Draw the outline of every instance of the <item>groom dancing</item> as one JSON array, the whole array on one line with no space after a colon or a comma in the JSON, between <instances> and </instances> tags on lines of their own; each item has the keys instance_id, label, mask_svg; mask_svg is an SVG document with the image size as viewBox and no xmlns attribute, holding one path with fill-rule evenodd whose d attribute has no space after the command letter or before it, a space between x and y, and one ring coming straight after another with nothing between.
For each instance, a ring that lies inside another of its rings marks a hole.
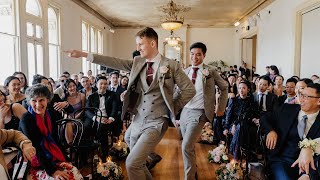
<instances>
[{"instance_id":1,"label":"groom dancing","mask_svg":"<svg viewBox=\"0 0 320 180\"><path fill-rule=\"evenodd\" d=\"M170 60L161 55L158 50L158 36L154 29L147 27L140 31L136 35L136 40L137 50L142 54L133 60L125 60L106 56L92 55L77 50L67 51L71 57L79 58L80 57L86 57L89 61L116 69L127 71L131 71L128 86L128 90L124 98L122 118L127 111L131 111L135 116L127 132L131 132L129 145L130 149L130 153L126 160L126 167L129 179L134 180L138 180L153 179L145 164L147 157L154 149L165 133L168 127L168 119L170 115L174 118L176 114L195 94L194 86L190 80L180 67L180 65L175 61ZM175 84L182 90L181 94L173 97Z\"/></svg>"}]
</instances>

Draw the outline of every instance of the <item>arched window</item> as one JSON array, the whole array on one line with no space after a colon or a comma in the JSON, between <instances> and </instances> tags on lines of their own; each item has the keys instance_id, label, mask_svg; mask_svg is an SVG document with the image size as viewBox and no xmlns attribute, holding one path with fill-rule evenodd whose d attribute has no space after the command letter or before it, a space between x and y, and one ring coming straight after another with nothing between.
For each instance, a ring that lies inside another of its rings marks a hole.
<instances>
[{"instance_id":1,"label":"arched window","mask_svg":"<svg viewBox=\"0 0 320 180\"><path fill-rule=\"evenodd\" d=\"M38 0L26 0L26 12L35 16L40 17L41 17L41 8Z\"/></svg>"},{"instance_id":2,"label":"arched window","mask_svg":"<svg viewBox=\"0 0 320 180\"><path fill-rule=\"evenodd\" d=\"M49 76L55 79L58 79L60 63L60 51L59 32L59 10L53 7L49 6L48 11L48 29L49 49Z\"/></svg>"},{"instance_id":3,"label":"arched window","mask_svg":"<svg viewBox=\"0 0 320 180\"><path fill-rule=\"evenodd\" d=\"M1 68L0 79L0 84L3 85L4 80L14 72L14 71L19 70L19 37L17 33L18 29L16 25L18 21L17 18L15 8L17 5L15 0L0 0L0 52L1 56L0 61L1 67L5 67L6 68Z\"/></svg>"}]
</instances>

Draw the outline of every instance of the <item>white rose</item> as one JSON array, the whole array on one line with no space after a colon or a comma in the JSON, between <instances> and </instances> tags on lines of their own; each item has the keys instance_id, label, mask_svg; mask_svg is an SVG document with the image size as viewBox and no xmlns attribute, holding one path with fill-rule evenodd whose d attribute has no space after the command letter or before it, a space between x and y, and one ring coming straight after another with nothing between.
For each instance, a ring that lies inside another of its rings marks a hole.
<instances>
[{"instance_id":1,"label":"white rose","mask_svg":"<svg viewBox=\"0 0 320 180\"><path fill-rule=\"evenodd\" d=\"M167 66L161 66L160 69L160 73L163 74L167 73L169 69Z\"/></svg>"},{"instance_id":2,"label":"white rose","mask_svg":"<svg viewBox=\"0 0 320 180\"><path fill-rule=\"evenodd\" d=\"M222 158L224 160L228 160L228 156L227 155L223 155Z\"/></svg>"}]
</instances>

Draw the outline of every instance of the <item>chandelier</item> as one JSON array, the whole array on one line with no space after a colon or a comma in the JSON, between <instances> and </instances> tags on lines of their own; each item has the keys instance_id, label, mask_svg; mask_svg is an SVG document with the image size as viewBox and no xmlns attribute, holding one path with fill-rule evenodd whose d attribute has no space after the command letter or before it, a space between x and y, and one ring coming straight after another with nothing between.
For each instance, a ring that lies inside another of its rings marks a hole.
<instances>
[{"instance_id":1,"label":"chandelier","mask_svg":"<svg viewBox=\"0 0 320 180\"><path fill-rule=\"evenodd\" d=\"M161 27L167 30L174 30L178 29L183 25L184 19L183 17L178 17L178 14L181 12L186 12L190 10L192 8L182 5L178 5L171 0L168 4L158 7L158 10L166 14L164 15L166 16L161 17Z\"/></svg>"},{"instance_id":2,"label":"chandelier","mask_svg":"<svg viewBox=\"0 0 320 180\"><path fill-rule=\"evenodd\" d=\"M171 33L169 37L165 38L165 40L169 46L173 46L174 47L178 46L180 41L181 41L180 37L177 37L173 35L173 30L171 30Z\"/></svg>"}]
</instances>

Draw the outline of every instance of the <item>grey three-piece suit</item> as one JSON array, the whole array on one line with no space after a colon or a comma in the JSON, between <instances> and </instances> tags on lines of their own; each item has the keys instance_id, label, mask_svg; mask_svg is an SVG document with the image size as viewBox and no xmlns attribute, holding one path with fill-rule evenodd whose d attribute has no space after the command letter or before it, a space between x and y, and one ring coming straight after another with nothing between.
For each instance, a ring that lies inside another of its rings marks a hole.
<instances>
[{"instance_id":1,"label":"grey three-piece suit","mask_svg":"<svg viewBox=\"0 0 320 180\"><path fill-rule=\"evenodd\" d=\"M148 155L153 151L155 147L160 141L167 129L168 125L168 118L170 117L174 119L176 114L195 94L195 89L190 80L183 71L178 63L161 56L161 60L155 68L153 65L154 73L154 77L152 82L149 87L146 81L146 60L140 57L137 57L133 60L126 60L104 56L94 55L93 63L101 64L113 68L126 71L131 71L129 79L127 94L125 94L122 112L122 118L127 111L131 111L135 116L127 132L130 132L129 145L131 151L126 161L126 166L129 179L136 180L153 179L145 164ZM183 91L174 97L174 91L175 84ZM167 71L163 72L164 67L167 67Z\"/></svg>"}]
</instances>

